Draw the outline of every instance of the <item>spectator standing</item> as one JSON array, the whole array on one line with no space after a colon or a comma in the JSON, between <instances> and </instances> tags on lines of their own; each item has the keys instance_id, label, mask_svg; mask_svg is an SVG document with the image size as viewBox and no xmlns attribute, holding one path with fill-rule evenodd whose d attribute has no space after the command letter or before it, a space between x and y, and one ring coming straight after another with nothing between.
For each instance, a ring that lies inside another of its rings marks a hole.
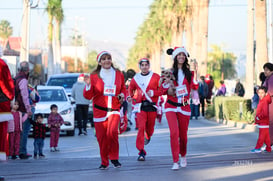
<instances>
[{"instance_id":1,"label":"spectator standing","mask_svg":"<svg viewBox=\"0 0 273 181\"><path fill-rule=\"evenodd\" d=\"M58 106L54 104L53 103L50 107L51 112L48 118L48 126L50 129L50 150L51 152L60 151L58 147L59 138L60 128L63 123L64 125L64 121L60 114L58 112Z\"/></svg>"},{"instance_id":2,"label":"spectator standing","mask_svg":"<svg viewBox=\"0 0 273 181\"><path fill-rule=\"evenodd\" d=\"M225 96L226 92L226 87L223 80L221 80L220 83L221 84L220 87L217 92L216 96Z\"/></svg>"},{"instance_id":3,"label":"spectator standing","mask_svg":"<svg viewBox=\"0 0 273 181\"><path fill-rule=\"evenodd\" d=\"M261 81L261 85L262 87L266 79L266 77L264 72L261 72L259 75L259 80Z\"/></svg>"},{"instance_id":4,"label":"spectator standing","mask_svg":"<svg viewBox=\"0 0 273 181\"><path fill-rule=\"evenodd\" d=\"M244 87L240 81L240 79L237 79L235 89L235 95L242 97L244 96L245 92L245 91Z\"/></svg>"},{"instance_id":5,"label":"spectator standing","mask_svg":"<svg viewBox=\"0 0 273 181\"><path fill-rule=\"evenodd\" d=\"M9 121L8 125L9 139L9 158L15 159L19 159L20 138L20 136L22 129L22 125L24 121L28 118L28 115L26 113L23 118L22 113L23 112L18 111L19 105L18 101L15 101L11 103L12 110L13 119Z\"/></svg>"},{"instance_id":6,"label":"spectator standing","mask_svg":"<svg viewBox=\"0 0 273 181\"><path fill-rule=\"evenodd\" d=\"M34 148L34 159L37 159L37 155L39 154L39 158L45 158L45 155L43 154L44 140L46 136L46 126L47 125L43 124L43 115L40 113L39 112L36 116L36 120L37 121L31 120L31 124L33 124L33 128Z\"/></svg>"},{"instance_id":7,"label":"spectator standing","mask_svg":"<svg viewBox=\"0 0 273 181\"><path fill-rule=\"evenodd\" d=\"M198 90L192 89L191 92L190 104L191 110L191 116L190 118L191 120L194 116L196 120L197 120L200 114L199 111L200 102Z\"/></svg>"},{"instance_id":8,"label":"spectator standing","mask_svg":"<svg viewBox=\"0 0 273 181\"><path fill-rule=\"evenodd\" d=\"M263 67L265 76L266 78L264 84L263 84L267 89L268 94L273 95L273 64L271 63L265 63ZM269 105L269 130L271 142L271 147L273 144L273 104L272 101Z\"/></svg>"},{"instance_id":9,"label":"spectator standing","mask_svg":"<svg viewBox=\"0 0 273 181\"><path fill-rule=\"evenodd\" d=\"M205 115L205 99L207 98L209 90L208 86L205 81L205 77L204 76L200 76L200 81L198 90L200 103L202 116L204 117Z\"/></svg>"},{"instance_id":10,"label":"spectator standing","mask_svg":"<svg viewBox=\"0 0 273 181\"><path fill-rule=\"evenodd\" d=\"M254 111L254 113L252 114L256 115L256 111L259 101L259 97L257 93L259 87L255 86L254 89L254 94L251 100L252 102L251 106Z\"/></svg>"},{"instance_id":11,"label":"spectator standing","mask_svg":"<svg viewBox=\"0 0 273 181\"><path fill-rule=\"evenodd\" d=\"M213 77L209 74L207 74L205 80L206 84L207 82L208 88L208 94L206 98L206 100L207 104L211 104L211 99L213 94L214 82Z\"/></svg>"},{"instance_id":12,"label":"spectator standing","mask_svg":"<svg viewBox=\"0 0 273 181\"><path fill-rule=\"evenodd\" d=\"M188 128L191 112L189 102L191 89L197 90L199 85L197 79L197 62L193 61L191 66L192 72L189 68L190 66L188 60L189 55L187 51L184 47L176 47L173 49L171 48L167 50L167 54L172 56L173 61L172 72L176 80L171 81L171 79L165 79L161 85L161 87L163 94L167 94L167 100L165 104L165 110L166 116L168 123L170 131L170 137L171 147L173 162L172 170L178 170L179 168L178 161L181 154L180 167L186 167L187 165L186 155L187 151L187 136Z\"/></svg>"},{"instance_id":13,"label":"spectator standing","mask_svg":"<svg viewBox=\"0 0 273 181\"><path fill-rule=\"evenodd\" d=\"M9 151L8 136L8 120L14 119L11 113L11 109L10 102L14 97L14 82L11 76L11 74L8 66L5 61L1 59L2 55L2 49L0 46L0 97L0 160L6 160Z\"/></svg>"},{"instance_id":14,"label":"spectator standing","mask_svg":"<svg viewBox=\"0 0 273 181\"><path fill-rule=\"evenodd\" d=\"M18 101L19 105L19 109L18 110L22 112L23 116L27 113L29 118L33 115L31 108L32 108L30 104L29 97L28 83L29 71L29 63L26 61L24 61L20 63L19 73L16 75L15 80L15 100ZM19 157L22 159L27 159L33 155L27 153L27 140L30 129L30 120L31 119L27 119L23 124L23 127L20 138L20 153Z\"/></svg>"},{"instance_id":15,"label":"spectator standing","mask_svg":"<svg viewBox=\"0 0 273 181\"><path fill-rule=\"evenodd\" d=\"M259 101L255 118L255 122L258 126L259 130L259 135L256 146L253 150L250 151L253 153L258 153L262 151L261 149L264 143L266 144L266 148L264 149L268 152L271 152L271 148L269 130L269 104L272 102L269 94L267 94L267 88L262 86L258 88Z\"/></svg>"},{"instance_id":16,"label":"spectator standing","mask_svg":"<svg viewBox=\"0 0 273 181\"><path fill-rule=\"evenodd\" d=\"M75 100L76 102L76 112L77 124L79 131L78 135L83 135L81 134L87 135L87 128L88 114L88 110L90 102L90 100L86 99L83 95L83 91L86 84L85 85L84 79L85 75L84 74L80 74L76 83L73 85L71 95Z\"/></svg>"},{"instance_id":17,"label":"spectator standing","mask_svg":"<svg viewBox=\"0 0 273 181\"><path fill-rule=\"evenodd\" d=\"M147 58L143 58L138 61L138 65L141 71L141 72L136 74L133 78L130 84L129 89L129 95L135 103L134 108L137 108L136 112L137 120L137 124L138 131L136 141L136 147L139 151L138 155L138 161L145 161L146 152L143 145L147 145L150 141L154 131L155 122L157 114L157 109L156 105L158 101L158 97L162 94L159 88L159 83L160 77L159 75L150 71L150 62Z\"/></svg>"},{"instance_id":18,"label":"spectator standing","mask_svg":"<svg viewBox=\"0 0 273 181\"><path fill-rule=\"evenodd\" d=\"M86 80L86 86L84 90L84 98L91 100L92 98L94 113L94 124L96 132L96 135L100 150L101 164L98 169L104 170L109 167L109 159L110 159L115 168L120 168L121 164L119 161L119 147L118 132L120 120L120 109L121 105L124 100L126 92L125 81L122 72L118 70L113 66L112 61L112 57L110 53L106 51L103 51L98 54L97 59L98 64L96 69L90 74L90 78Z\"/></svg>"}]
</instances>

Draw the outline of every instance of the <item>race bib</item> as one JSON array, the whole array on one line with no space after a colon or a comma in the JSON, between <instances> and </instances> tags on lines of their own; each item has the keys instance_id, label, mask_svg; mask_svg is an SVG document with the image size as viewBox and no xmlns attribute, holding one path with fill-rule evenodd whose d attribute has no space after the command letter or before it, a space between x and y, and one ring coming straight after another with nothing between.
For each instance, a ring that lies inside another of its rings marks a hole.
<instances>
[{"instance_id":1,"label":"race bib","mask_svg":"<svg viewBox=\"0 0 273 181\"><path fill-rule=\"evenodd\" d=\"M139 103L133 106L133 111L131 112L135 113L139 113L141 110L141 104Z\"/></svg>"},{"instance_id":2,"label":"race bib","mask_svg":"<svg viewBox=\"0 0 273 181\"><path fill-rule=\"evenodd\" d=\"M115 96L116 92L116 87L114 84L113 86L109 85L105 85L104 88L104 95L107 96Z\"/></svg>"},{"instance_id":3,"label":"race bib","mask_svg":"<svg viewBox=\"0 0 273 181\"><path fill-rule=\"evenodd\" d=\"M180 85L182 86L177 86L176 89L176 96L179 97L183 97L188 95L188 91L187 90L186 85Z\"/></svg>"}]
</instances>

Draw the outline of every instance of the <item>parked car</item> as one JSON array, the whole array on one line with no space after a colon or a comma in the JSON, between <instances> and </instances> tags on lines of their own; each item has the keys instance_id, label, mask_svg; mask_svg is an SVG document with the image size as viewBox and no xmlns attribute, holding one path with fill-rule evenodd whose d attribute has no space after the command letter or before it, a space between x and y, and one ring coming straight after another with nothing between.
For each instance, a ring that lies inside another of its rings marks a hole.
<instances>
[{"instance_id":1,"label":"parked car","mask_svg":"<svg viewBox=\"0 0 273 181\"><path fill-rule=\"evenodd\" d=\"M64 73L62 74L57 74L51 75L46 83L47 86L61 86L65 89L67 94L73 103L76 101L71 97L72 88L74 83L76 83L78 78L81 73ZM88 112L88 118L90 122L90 123L93 127L93 109L92 102L90 102ZM74 110L76 111L76 105L74 103ZM75 120L77 120L76 115L75 113ZM77 127L77 123L75 124L76 126L74 127Z\"/></svg>"},{"instance_id":2,"label":"parked car","mask_svg":"<svg viewBox=\"0 0 273 181\"><path fill-rule=\"evenodd\" d=\"M52 104L56 104L58 107L58 112L62 117L64 121L64 123L61 127L61 132L65 132L70 136L74 136L75 132L75 126L74 121L75 117L73 105L72 105L71 101L66 93L64 88L60 86L38 86L37 88L40 96L41 98L39 102L36 105L35 115L39 113L40 113L44 116L43 123L47 124L47 120L50 113L51 112L50 107Z\"/></svg>"},{"instance_id":3,"label":"parked car","mask_svg":"<svg viewBox=\"0 0 273 181\"><path fill-rule=\"evenodd\" d=\"M79 78L80 73L64 73L62 74L57 74L51 75L46 83L47 86L60 86L64 87L69 97L70 95L71 97L71 93L73 85L73 84L77 82L78 76Z\"/></svg>"}]
</instances>

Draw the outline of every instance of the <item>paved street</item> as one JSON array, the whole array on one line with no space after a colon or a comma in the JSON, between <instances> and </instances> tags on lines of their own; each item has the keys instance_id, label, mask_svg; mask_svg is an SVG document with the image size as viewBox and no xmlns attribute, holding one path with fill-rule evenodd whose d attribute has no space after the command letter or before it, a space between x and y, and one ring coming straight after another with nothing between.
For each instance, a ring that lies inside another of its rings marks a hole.
<instances>
[{"instance_id":1,"label":"paved street","mask_svg":"<svg viewBox=\"0 0 273 181\"><path fill-rule=\"evenodd\" d=\"M116 169L110 166L108 170L102 171L97 168L100 164L99 152L97 142L92 130L90 127L88 136L77 136L72 137L64 136L60 137L60 152L49 152L49 137L46 138L44 152L47 159L11 160L7 162L0 162L0 175L5 176L6 181L18 180L23 181L57 181L93 180L130 181L139 180L143 181L164 180L193 180L193 181L206 180L273 180L273 153L268 153L254 154L249 152L256 144L258 134L247 130L227 126L203 119L190 121L187 161L188 159L188 167L175 171L171 171L172 162L169 138L169 132L166 120L161 124L157 123L154 135L150 143L146 147L147 153L146 162L140 162L136 161L138 152L135 147L136 132L134 129L120 136L120 161L122 165L121 169ZM30 153L33 149L33 139L29 137L28 146Z\"/></svg>"}]
</instances>

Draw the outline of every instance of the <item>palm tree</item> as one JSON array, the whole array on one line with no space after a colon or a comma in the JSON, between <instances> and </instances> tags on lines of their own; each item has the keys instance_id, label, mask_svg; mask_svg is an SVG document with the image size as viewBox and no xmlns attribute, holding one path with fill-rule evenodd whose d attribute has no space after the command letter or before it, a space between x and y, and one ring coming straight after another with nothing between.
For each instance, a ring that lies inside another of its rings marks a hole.
<instances>
[{"instance_id":1,"label":"palm tree","mask_svg":"<svg viewBox=\"0 0 273 181\"><path fill-rule=\"evenodd\" d=\"M54 17L55 24L54 29L55 40L54 43L56 47L55 52L53 51L54 55L55 53L56 66L55 73L61 73L61 25L64 19L64 15L62 7L62 0L55 0L56 4L55 3L56 9L55 13L53 17Z\"/></svg>"},{"instance_id":2,"label":"palm tree","mask_svg":"<svg viewBox=\"0 0 273 181\"><path fill-rule=\"evenodd\" d=\"M255 19L256 39L256 54L257 78L259 74L259 73L263 71L263 66L267 61L268 63L268 58L267 39L267 25L266 27L267 22L266 13L267 15L266 8L266 1L264 0L256 0L255 3ZM258 78L256 79L259 80Z\"/></svg>"},{"instance_id":3,"label":"palm tree","mask_svg":"<svg viewBox=\"0 0 273 181\"><path fill-rule=\"evenodd\" d=\"M49 17L48 32L48 76L49 76L60 71L61 50L60 45L61 47L60 39L61 37L60 26L64 18L62 6L62 0L49 0L46 8L46 12L47 12ZM56 42L54 46L54 52L53 49L53 36L55 41ZM55 68L55 67L57 67L57 72ZM54 25L55 22L55 27ZM55 62L54 60L55 57Z\"/></svg>"},{"instance_id":4,"label":"palm tree","mask_svg":"<svg viewBox=\"0 0 273 181\"><path fill-rule=\"evenodd\" d=\"M205 75L207 72L207 65L208 47L208 16L209 0L202 0L200 3L200 12L199 17L200 29L199 40L201 43L197 44L201 47L198 47L198 54L200 54L199 64L200 68L200 75ZM204 17L206 18L203 18Z\"/></svg>"},{"instance_id":5,"label":"palm tree","mask_svg":"<svg viewBox=\"0 0 273 181\"><path fill-rule=\"evenodd\" d=\"M8 39L13 33L13 29L10 25L10 23L6 20L1 20L0 25L0 38L3 42L4 40L4 45L5 45Z\"/></svg>"},{"instance_id":6,"label":"palm tree","mask_svg":"<svg viewBox=\"0 0 273 181\"><path fill-rule=\"evenodd\" d=\"M251 98L253 95L254 75L254 51L253 53L254 45L254 1L252 0L248 0L248 22L247 27L248 25L247 36L247 49L246 72L246 90L245 88L246 92L245 97L247 98Z\"/></svg>"}]
</instances>

